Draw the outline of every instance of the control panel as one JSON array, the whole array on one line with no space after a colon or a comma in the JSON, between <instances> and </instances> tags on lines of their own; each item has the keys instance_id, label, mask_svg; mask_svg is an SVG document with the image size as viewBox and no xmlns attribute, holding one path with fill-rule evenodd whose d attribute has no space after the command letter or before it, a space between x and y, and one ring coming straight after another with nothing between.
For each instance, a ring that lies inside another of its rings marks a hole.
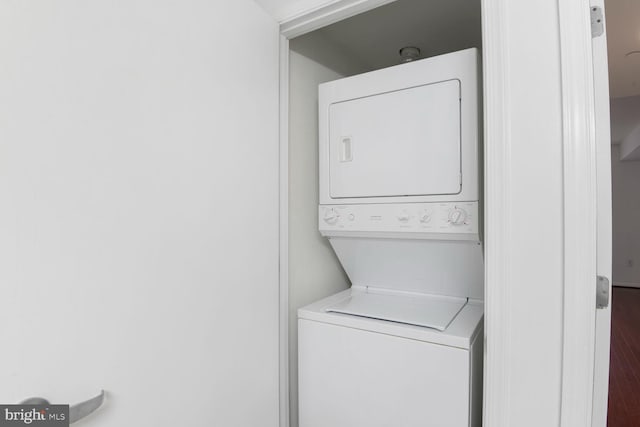
<instances>
[{"instance_id":1,"label":"control panel","mask_svg":"<svg viewBox=\"0 0 640 427\"><path fill-rule=\"evenodd\" d=\"M415 233L428 238L432 233L434 238L456 238L456 236L469 235L477 236L479 232L479 221L478 202L453 202L445 203L378 204L344 205L319 205L319 229L323 235L336 235L349 234L353 232L365 233L369 232L378 233L410 234Z\"/></svg>"}]
</instances>

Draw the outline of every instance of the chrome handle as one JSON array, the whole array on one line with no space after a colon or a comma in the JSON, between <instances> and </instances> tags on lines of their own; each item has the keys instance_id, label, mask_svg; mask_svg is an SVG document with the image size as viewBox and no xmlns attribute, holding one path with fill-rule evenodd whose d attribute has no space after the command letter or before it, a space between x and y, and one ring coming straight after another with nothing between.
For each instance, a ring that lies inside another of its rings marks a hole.
<instances>
[{"instance_id":1,"label":"chrome handle","mask_svg":"<svg viewBox=\"0 0 640 427\"><path fill-rule=\"evenodd\" d=\"M32 398L30 398L22 401L18 404L23 405L50 405L50 403L47 399L36 397Z\"/></svg>"},{"instance_id":2,"label":"chrome handle","mask_svg":"<svg viewBox=\"0 0 640 427\"><path fill-rule=\"evenodd\" d=\"M74 423L86 417L98 409L103 404L105 396L104 390L101 390L101 393L97 396L93 398L83 402L70 406L70 423Z\"/></svg>"},{"instance_id":3,"label":"chrome handle","mask_svg":"<svg viewBox=\"0 0 640 427\"><path fill-rule=\"evenodd\" d=\"M70 424L74 423L86 417L95 411L104 403L105 395L104 389L98 396L83 402L74 405L70 405L69 412L69 420ZM35 397L24 400L19 404L30 405L49 405L50 403L48 400L40 397Z\"/></svg>"}]
</instances>

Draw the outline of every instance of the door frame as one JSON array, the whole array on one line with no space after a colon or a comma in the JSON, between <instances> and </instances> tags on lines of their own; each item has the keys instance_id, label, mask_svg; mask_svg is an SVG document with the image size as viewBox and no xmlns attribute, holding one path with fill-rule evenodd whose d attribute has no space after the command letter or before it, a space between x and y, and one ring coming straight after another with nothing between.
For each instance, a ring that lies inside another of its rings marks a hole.
<instances>
[{"instance_id":1,"label":"door frame","mask_svg":"<svg viewBox=\"0 0 640 427\"><path fill-rule=\"evenodd\" d=\"M290 423L289 370L289 231L288 227L289 223L288 207L289 203L289 181L288 177L289 169L289 80L289 38L280 34L279 39L279 123L279 400L279 427L289 427Z\"/></svg>"},{"instance_id":2,"label":"door frame","mask_svg":"<svg viewBox=\"0 0 640 427\"><path fill-rule=\"evenodd\" d=\"M596 167L595 112L593 69L589 4L587 0L559 0L561 54L563 125L564 181L564 310L562 376L562 401L561 426L591 426L593 401L595 333L596 229Z\"/></svg>"},{"instance_id":3,"label":"door frame","mask_svg":"<svg viewBox=\"0 0 640 427\"><path fill-rule=\"evenodd\" d=\"M595 324L595 291L596 227L595 138L593 82L589 4L588 0L558 0L562 81L564 199L564 289L562 337L563 341L560 426L565 427L582 427L592 424ZM509 302L514 297L510 290L511 274L510 269L512 248L509 236L516 207L508 199L511 189L510 155L511 149L509 92L511 75L508 65L508 24L504 19L510 0L482 0L484 115L484 140L492 143L485 143L484 156L485 186L485 229L491 236L485 240L485 305L484 426L509 427L510 374L515 368L511 353ZM288 98L289 40L338 21L395 1L391 0L335 0L280 23L280 257L280 427L289 427L288 320Z\"/></svg>"},{"instance_id":4,"label":"door frame","mask_svg":"<svg viewBox=\"0 0 640 427\"><path fill-rule=\"evenodd\" d=\"M613 286L612 273L612 206L611 147L608 60L607 56L606 13L603 13L604 23L603 34L592 39L595 115L596 160L597 178L596 188L597 204L597 239L597 275L609 278L609 292ZM595 334L593 414L592 427L603 427L607 424L611 325L611 313L612 301L609 306L596 311L595 328ZM591 7L600 7L604 12L605 8L605 0L591 0Z\"/></svg>"}]
</instances>

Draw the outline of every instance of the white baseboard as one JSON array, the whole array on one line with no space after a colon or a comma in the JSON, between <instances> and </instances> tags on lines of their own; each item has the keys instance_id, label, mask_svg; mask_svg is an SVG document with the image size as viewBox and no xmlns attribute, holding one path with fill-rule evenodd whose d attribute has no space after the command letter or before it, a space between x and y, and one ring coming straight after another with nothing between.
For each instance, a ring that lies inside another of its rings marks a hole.
<instances>
[{"instance_id":1,"label":"white baseboard","mask_svg":"<svg viewBox=\"0 0 640 427\"><path fill-rule=\"evenodd\" d=\"M612 286L617 287L623 287L640 288L640 283L628 282L613 282Z\"/></svg>"}]
</instances>

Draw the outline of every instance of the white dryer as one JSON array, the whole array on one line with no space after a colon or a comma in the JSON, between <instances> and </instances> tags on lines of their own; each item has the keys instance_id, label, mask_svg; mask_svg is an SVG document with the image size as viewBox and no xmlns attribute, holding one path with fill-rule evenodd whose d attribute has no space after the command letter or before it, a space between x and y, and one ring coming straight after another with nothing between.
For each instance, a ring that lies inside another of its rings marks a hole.
<instances>
[{"instance_id":1,"label":"white dryer","mask_svg":"<svg viewBox=\"0 0 640 427\"><path fill-rule=\"evenodd\" d=\"M320 186L319 231L327 237L352 283L352 288L298 310L299 344L299 427L470 427L481 426L483 330L483 256L481 238L478 72L479 55L476 49L469 49L323 84L319 88L320 146Z\"/></svg>"}]
</instances>

